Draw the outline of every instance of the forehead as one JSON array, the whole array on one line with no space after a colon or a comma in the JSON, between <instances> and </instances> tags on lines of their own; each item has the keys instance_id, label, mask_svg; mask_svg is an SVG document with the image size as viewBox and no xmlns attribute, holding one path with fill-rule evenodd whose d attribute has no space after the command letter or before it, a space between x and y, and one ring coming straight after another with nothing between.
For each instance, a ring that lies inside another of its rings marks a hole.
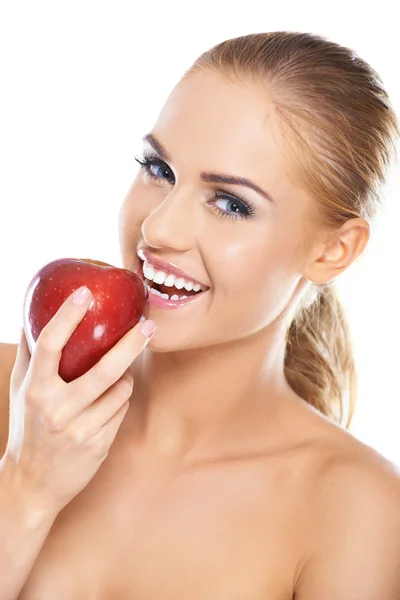
<instances>
[{"instance_id":1,"label":"forehead","mask_svg":"<svg viewBox=\"0 0 400 600\"><path fill-rule=\"evenodd\" d=\"M201 170L209 168L215 170L228 171L235 174L264 180L271 187L285 175L284 171L285 165L282 150L277 142L280 138L273 106L264 95L254 86L236 84L217 74L207 72L189 76L178 84L167 100L153 128L153 133L166 148L175 164L185 165Z\"/></svg>"}]
</instances>

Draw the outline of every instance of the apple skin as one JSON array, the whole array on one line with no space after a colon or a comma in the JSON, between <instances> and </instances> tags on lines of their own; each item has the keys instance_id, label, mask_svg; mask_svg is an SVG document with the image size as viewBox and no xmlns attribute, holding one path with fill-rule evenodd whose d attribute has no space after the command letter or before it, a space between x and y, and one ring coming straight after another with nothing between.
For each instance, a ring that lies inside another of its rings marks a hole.
<instances>
[{"instance_id":1,"label":"apple skin","mask_svg":"<svg viewBox=\"0 0 400 600\"><path fill-rule=\"evenodd\" d=\"M64 381L69 382L83 375L104 355L133 327L138 323L142 316L146 317L148 308L148 291L143 281L136 273L97 260L72 258L59 258L45 265L35 274L28 286L23 303L23 325L31 355L41 332L70 294L82 285L86 285L92 292L91 300L85 316L78 324L62 351L59 366L59 375Z\"/></svg>"}]
</instances>

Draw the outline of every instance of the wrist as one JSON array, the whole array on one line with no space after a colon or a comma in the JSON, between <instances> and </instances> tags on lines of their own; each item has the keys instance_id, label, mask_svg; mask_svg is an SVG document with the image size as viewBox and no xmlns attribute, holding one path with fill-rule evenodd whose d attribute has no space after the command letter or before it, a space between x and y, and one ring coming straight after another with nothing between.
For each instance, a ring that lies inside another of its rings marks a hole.
<instances>
[{"instance_id":1,"label":"wrist","mask_svg":"<svg viewBox=\"0 0 400 600\"><path fill-rule=\"evenodd\" d=\"M14 510L18 517L23 519L27 526L34 529L42 524L49 524L54 521L59 511L55 507L47 506L37 498L30 490L23 478L20 470L14 460L6 454L0 460L0 497L9 509Z\"/></svg>"}]
</instances>

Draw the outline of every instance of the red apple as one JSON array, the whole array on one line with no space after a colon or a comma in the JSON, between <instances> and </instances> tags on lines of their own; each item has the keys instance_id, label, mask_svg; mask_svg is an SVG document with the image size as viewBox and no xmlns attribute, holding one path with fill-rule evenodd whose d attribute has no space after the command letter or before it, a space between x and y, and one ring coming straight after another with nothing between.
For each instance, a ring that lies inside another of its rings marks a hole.
<instances>
[{"instance_id":1,"label":"red apple","mask_svg":"<svg viewBox=\"0 0 400 600\"><path fill-rule=\"evenodd\" d=\"M78 325L62 351L59 367L59 374L66 382L70 382L85 373L133 327L137 324L147 309L148 293L143 281L138 275L126 269L116 267L107 263L90 259L62 258L53 261L42 267L32 279L25 294L23 313L23 326L31 354L41 331L58 310L67 297L80 286L85 285L92 291L92 298L85 316Z\"/></svg>"}]
</instances>

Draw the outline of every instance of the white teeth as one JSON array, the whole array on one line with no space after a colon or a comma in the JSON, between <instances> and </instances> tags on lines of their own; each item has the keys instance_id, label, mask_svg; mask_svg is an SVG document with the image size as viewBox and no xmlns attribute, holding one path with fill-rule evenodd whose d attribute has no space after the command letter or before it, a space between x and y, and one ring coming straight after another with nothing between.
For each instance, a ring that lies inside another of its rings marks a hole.
<instances>
[{"instance_id":1,"label":"white teeth","mask_svg":"<svg viewBox=\"0 0 400 600\"><path fill-rule=\"evenodd\" d=\"M147 279L152 280L154 276L155 272L152 266L151 266L146 262L144 262L143 269L144 274Z\"/></svg>"},{"instance_id":2,"label":"white teeth","mask_svg":"<svg viewBox=\"0 0 400 600\"><path fill-rule=\"evenodd\" d=\"M155 295L160 297L162 296L161 292L153 288L149 287L149 292Z\"/></svg>"},{"instance_id":3,"label":"white teeth","mask_svg":"<svg viewBox=\"0 0 400 600\"><path fill-rule=\"evenodd\" d=\"M182 289L184 287L185 283L185 279L183 278L177 278L175 281L175 287L178 289Z\"/></svg>"},{"instance_id":4,"label":"white teeth","mask_svg":"<svg viewBox=\"0 0 400 600\"><path fill-rule=\"evenodd\" d=\"M158 284L163 284L166 278L167 278L167 274L165 272L161 271L157 271L153 277L153 281Z\"/></svg>"},{"instance_id":5,"label":"white teeth","mask_svg":"<svg viewBox=\"0 0 400 600\"><path fill-rule=\"evenodd\" d=\"M154 288L150 287L150 282L146 279L145 278L145 282L147 286L149 293L153 294L167 300L172 300L179 301L188 298L188 296L187 295L179 296L175 294L170 297L169 295L165 293L161 293L161 292Z\"/></svg>"},{"instance_id":6,"label":"white teeth","mask_svg":"<svg viewBox=\"0 0 400 600\"><path fill-rule=\"evenodd\" d=\"M176 277L173 275L171 274L167 276L164 282L164 285L168 287L170 287L174 286L175 281Z\"/></svg>"},{"instance_id":7,"label":"white teeth","mask_svg":"<svg viewBox=\"0 0 400 600\"><path fill-rule=\"evenodd\" d=\"M143 267L143 271L145 278L159 285L163 284L168 287L175 287L179 289L185 288L188 292L192 290L196 292L205 291L207 288L198 283L195 283L182 277L177 277L172 274L168 274L160 270L156 270L155 268L145 261L144 260Z\"/></svg>"},{"instance_id":8,"label":"white teeth","mask_svg":"<svg viewBox=\"0 0 400 600\"><path fill-rule=\"evenodd\" d=\"M145 278L145 282L147 286L149 292L155 295L163 298L167 300L182 300L188 298L188 296L184 295L183 296L179 296L175 294L170 297L167 293L162 293L158 290L149 286L151 282L146 279Z\"/></svg>"}]
</instances>

